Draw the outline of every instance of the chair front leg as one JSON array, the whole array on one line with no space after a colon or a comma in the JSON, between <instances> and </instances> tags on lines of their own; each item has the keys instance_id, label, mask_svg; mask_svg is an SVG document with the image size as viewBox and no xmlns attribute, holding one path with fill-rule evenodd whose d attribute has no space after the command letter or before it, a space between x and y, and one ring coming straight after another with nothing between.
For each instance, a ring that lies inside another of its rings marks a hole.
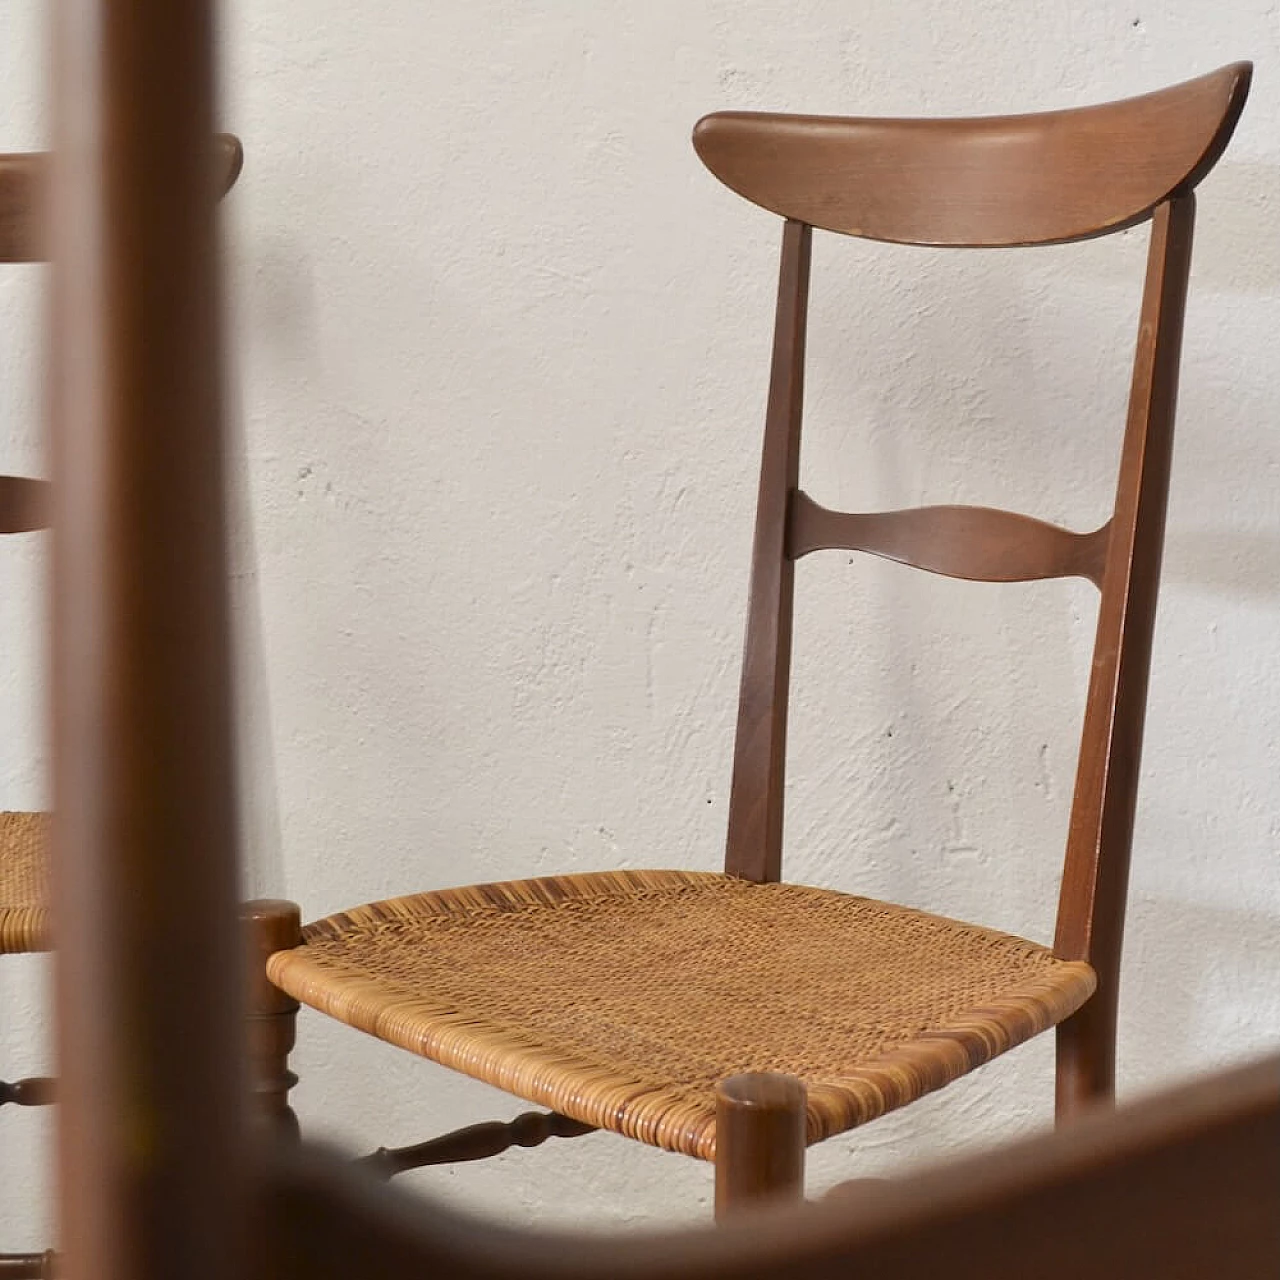
<instances>
[{"instance_id":1,"label":"chair front leg","mask_svg":"<svg viewBox=\"0 0 1280 1280\"><path fill-rule=\"evenodd\" d=\"M765 1200L775 1202L798 1201L802 1198L806 1144L805 1087L801 1080L785 1074L761 1072L729 1077L716 1087L715 1211L718 1222Z\"/></svg>"},{"instance_id":2,"label":"chair front leg","mask_svg":"<svg viewBox=\"0 0 1280 1280\"><path fill-rule=\"evenodd\" d=\"M295 903L279 900L258 900L245 903L240 911L248 959L246 1013L249 1079L254 1121L295 1139L299 1136L298 1120L288 1101L289 1090L297 1083L297 1076L289 1069L288 1057L295 1044L298 1002L274 986L265 975L266 960L275 952L293 948L301 943L300 909Z\"/></svg>"}]
</instances>

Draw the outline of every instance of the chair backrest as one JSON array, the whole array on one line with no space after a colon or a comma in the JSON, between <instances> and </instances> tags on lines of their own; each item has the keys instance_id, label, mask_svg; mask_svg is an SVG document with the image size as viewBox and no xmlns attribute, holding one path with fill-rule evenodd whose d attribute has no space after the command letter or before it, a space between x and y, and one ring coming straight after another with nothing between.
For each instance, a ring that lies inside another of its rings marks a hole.
<instances>
[{"instance_id":1,"label":"chair backrest","mask_svg":"<svg viewBox=\"0 0 1280 1280\"><path fill-rule=\"evenodd\" d=\"M865 551L949 576L990 582L1080 575L1100 587L1101 601L1060 899L1055 949L1063 958L1088 960L1099 972L1099 1004L1113 1013L1164 521L1196 184L1210 171L1229 139L1247 96L1251 66L1241 62L1161 92L1107 105L1035 115L956 120L886 120L724 113L707 116L694 129L694 145L709 169L735 191L785 218L729 815L726 871L758 882L780 879L794 562L821 547ZM934 507L869 515L825 511L798 488L798 470L812 227L886 241L957 247L1027 246L1079 240L1112 232L1149 218L1153 225L1114 513L1100 529L1079 534L1012 513L972 507Z\"/></svg>"},{"instance_id":2,"label":"chair backrest","mask_svg":"<svg viewBox=\"0 0 1280 1280\"><path fill-rule=\"evenodd\" d=\"M47 228L46 205L51 159L48 153L0 154L0 263L14 264L44 262L47 257ZM48 527L52 495L47 481L0 475L0 534L27 532ZM243 164L243 149L238 139L231 135L218 135L215 140L214 177L219 195L224 195L235 184Z\"/></svg>"}]
</instances>

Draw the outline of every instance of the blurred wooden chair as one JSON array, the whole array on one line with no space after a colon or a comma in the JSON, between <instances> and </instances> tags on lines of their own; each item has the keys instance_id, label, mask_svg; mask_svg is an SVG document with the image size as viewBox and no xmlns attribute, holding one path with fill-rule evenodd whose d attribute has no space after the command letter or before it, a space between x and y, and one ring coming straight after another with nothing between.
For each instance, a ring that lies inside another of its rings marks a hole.
<instances>
[{"instance_id":1,"label":"blurred wooden chair","mask_svg":"<svg viewBox=\"0 0 1280 1280\"><path fill-rule=\"evenodd\" d=\"M386 1173L602 1129L716 1163L719 1210L766 1193L799 1193L804 1145L852 1129L940 1087L1050 1027L1058 1027L1058 1115L1112 1095L1121 934L1162 541L1196 185L1219 159L1246 99L1251 67L1242 63L1144 97L1082 109L983 119L897 120L719 113L698 123L693 142L706 167L737 193L784 218L775 336L761 470L724 875L674 870L608 871L442 890L372 903L316 921L268 963L269 978L289 996L364 1031L553 1110L552 1114L376 1156ZM784 776L794 561L825 548L863 551L949 576L996 582L1079 576L1101 588L1099 617L1053 946L831 890L781 882ZM1050 245L1108 234L1149 220L1153 226L1115 506L1098 529L1080 534L1000 510L947 506L864 515L828 511L797 486L812 229L886 241L954 248ZM732 1089L716 1103L717 1083L742 1072L778 1072L804 1081L807 1102L796 1124L726 1141L724 1125L753 1124L751 1106L735 1121Z\"/></svg>"},{"instance_id":2,"label":"blurred wooden chair","mask_svg":"<svg viewBox=\"0 0 1280 1280\"><path fill-rule=\"evenodd\" d=\"M44 951L50 945L47 864L49 814L0 811L0 955ZM43 209L50 157L42 153L0 155L0 263L32 263L46 260L47 224ZM18 534L44 529L48 525L51 500L47 481L0 475L0 534ZM220 134L216 140L216 179L220 196L233 188L243 165L243 150L237 137ZM0 1102L15 1100L0 1094Z\"/></svg>"},{"instance_id":3,"label":"blurred wooden chair","mask_svg":"<svg viewBox=\"0 0 1280 1280\"><path fill-rule=\"evenodd\" d=\"M239 1034L243 992L237 971L237 862L220 406L216 240L192 146L209 133L214 98L211 0L76 1L56 11L58 145L70 159L57 183L52 406L55 516L53 661L57 1022L63 1090L59 1161L65 1280L326 1280L448 1276L463 1280L811 1280L856 1275L867 1280L993 1280L1160 1277L1164 1280L1270 1280L1280 1266L1274 1207L1280 1183L1280 1063L1273 1058L1112 1116L1104 1106L1058 1134L859 1195L855 1201L770 1209L720 1230L618 1240L510 1231L396 1195L330 1154L301 1146L267 1125L250 1132ZM745 1080L742 1097L788 1102L798 1083ZM289 916L266 905L253 911L255 946L270 943L260 921Z\"/></svg>"},{"instance_id":4,"label":"blurred wooden chair","mask_svg":"<svg viewBox=\"0 0 1280 1280\"><path fill-rule=\"evenodd\" d=\"M44 950L47 945L47 904L48 820L46 814L0 811L0 955ZM45 482L0 475L0 534L17 534L45 528L47 523L48 491ZM0 1105L43 1106L53 1102L53 1081L46 1077L30 1077L12 1081L0 1080ZM53 1274L53 1258L48 1251L41 1254L0 1254L0 1277L16 1280L20 1277L44 1278ZM15 241L6 237L5 199L0 194L0 260L12 254ZM6 157L0 157L0 192L4 191Z\"/></svg>"},{"instance_id":5,"label":"blurred wooden chair","mask_svg":"<svg viewBox=\"0 0 1280 1280\"><path fill-rule=\"evenodd\" d=\"M50 945L48 862L50 816L45 813L0 811L0 956L45 951ZM46 153L0 154L0 263L31 263L45 261L48 232L44 203L50 159ZM19 534L45 529L50 521L51 495L47 481L0 475L0 534ZM45 1106L54 1100L54 1080L42 1077L0 1082L0 1105ZM243 153L238 138L223 134L216 139L216 179L220 195L233 187L242 166ZM50 1265L47 1255L0 1255L0 1277L43 1276Z\"/></svg>"}]
</instances>

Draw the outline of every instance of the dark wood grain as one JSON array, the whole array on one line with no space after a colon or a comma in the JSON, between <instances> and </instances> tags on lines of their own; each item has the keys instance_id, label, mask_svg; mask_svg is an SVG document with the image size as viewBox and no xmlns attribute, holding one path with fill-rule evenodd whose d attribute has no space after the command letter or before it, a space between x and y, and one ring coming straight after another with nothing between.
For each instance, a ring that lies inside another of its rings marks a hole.
<instances>
[{"instance_id":1,"label":"dark wood grain","mask_svg":"<svg viewBox=\"0 0 1280 1280\"><path fill-rule=\"evenodd\" d=\"M1069 241L1113 231L1142 220L1170 196L1193 187L1216 162L1229 139L1248 92L1251 64L1236 63L1194 80L1130 100L1058 112L966 119L872 119L729 112L708 115L694 129L694 144L709 169L738 194L776 213L820 228L873 239L935 245L996 246Z\"/></svg>"},{"instance_id":2,"label":"dark wood grain","mask_svg":"<svg viewBox=\"0 0 1280 1280\"><path fill-rule=\"evenodd\" d=\"M54 487L53 660L55 982L60 1098L58 1129L61 1232L67 1280L222 1280L243 1273L245 1143L239 936L224 503L216 204L210 197L208 141L213 135L212 2L67 0L52 8L55 49L54 166L50 190L52 312L49 389Z\"/></svg>"},{"instance_id":3,"label":"dark wood grain","mask_svg":"<svg viewBox=\"0 0 1280 1280\"><path fill-rule=\"evenodd\" d=\"M962 579L1001 582L1080 576L1100 584L1108 537L1108 525L1083 535L1023 515L980 507L940 506L876 513L837 513L820 506L802 491L795 492L790 513L789 554L793 560L820 549L858 550L933 572Z\"/></svg>"},{"instance_id":4,"label":"dark wood grain","mask_svg":"<svg viewBox=\"0 0 1280 1280\"><path fill-rule=\"evenodd\" d=\"M1159 207L1153 223L1130 402L1105 571L1060 898L1055 949L1062 958L1088 960L1099 977L1094 999L1058 1029L1058 1108L1064 1116L1091 1099L1110 1097L1114 1086L1115 1035L1124 918L1171 463L1183 321L1192 249L1195 197L1189 193Z\"/></svg>"},{"instance_id":5,"label":"dark wood grain","mask_svg":"<svg viewBox=\"0 0 1280 1280\"><path fill-rule=\"evenodd\" d=\"M449 1276L454 1280L839 1280L1028 1280L1205 1280L1272 1280L1280 1271L1280 1058L1200 1080L1117 1112L1095 1112L1063 1130L871 1188L859 1196L833 1196L816 1205L758 1210L717 1229L619 1240L525 1231L444 1210L361 1177L328 1154L304 1150L278 1155L258 1208L261 1280L400 1280L409 1275Z\"/></svg>"},{"instance_id":6,"label":"dark wood grain","mask_svg":"<svg viewBox=\"0 0 1280 1280\"><path fill-rule=\"evenodd\" d=\"M786 1074L759 1072L733 1076L720 1082L716 1090L716 1121L715 1202L717 1219L723 1221L748 1211L756 1212L762 1203L797 1202L803 1197L806 1140L805 1087L802 1081Z\"/></svg>"},{"instance_id":7,"label":"dark wood grain","mask_svg":"<svg viewBox=\"0 0 1280 1280\"><path fill-rule=\"evenodd\" d=\"M798 478L811 243L811 229L794 221L784 225L772 362L759 485L729 810L725 867L728 874L759 882L778 881L781 873L783 797L795 566L786 552L788 506Z\"/></svg>"}]
</instances>

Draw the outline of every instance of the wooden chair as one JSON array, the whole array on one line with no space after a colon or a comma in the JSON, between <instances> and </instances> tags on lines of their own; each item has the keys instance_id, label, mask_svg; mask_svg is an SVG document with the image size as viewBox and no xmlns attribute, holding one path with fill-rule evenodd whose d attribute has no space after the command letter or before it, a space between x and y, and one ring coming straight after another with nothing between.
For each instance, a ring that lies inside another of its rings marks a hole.
<instances>
[{"instance_id":1,"label":"wooden chair","mask_svg":"<svg viewBox=\"0 0 1280 1280\"><path fill-rule=\"evenodd\" d=\"M49 814L0 810L0 955L46 951L50 944L48 868ZM0 263L30 263L44 261L47 235L44 196L48 180L49 156L38 153L0 155ZM47 481L0 475L0 534L19 534L44 529L48 526L51 498ZM0 1082L0 1105L39 1106L53 1102L55 1081L42 1077ZM244 158L239 140L224 134L216 139L216 169L219 194L224 194L235 184ZM47 1255L0 1255L0 1276L43 1275L50 1264Z\"/></svg>"},{"instance_id":2,"label":"wooden chair","mask_svg":"<svg viewBox=\"0 0 1280 1280\"><path fill-rule=\"evenodd\" d=\"M0 955L44 951L50 946L47 872L48 814L0 811ZM45 261L44 191L48 182L49 156L39 153L0 155L0 263L29 263ZM51 495L46 481L0 475L0 534L24 533L47 528ZM216 138L216 171L219 194L225 195L237 180L244 160L240 140L228 134ZM0 1089L0 1103L23 1100L8 1096Z\"/></svg>"},{"instance_id":3,"label":"wooden chair","mask_svg":"<svg viewBox=\"0 0 1280 1280\"><path fill-rule=\"evenodd\" d=\"M870 1280L1063 1278L1269 1280L1280 1267L1274 1207L1280 1184L1280 1062L1273 1059L1113 1116L1104 1109L1056 1135L855 1198L765 1212L717 1231L618 1241L514 1233L395 1195L332 1156L248 1127L240 1044L234 800L221 454L216 247L201 169L190 160L212 120L211 2L71 0L57 9L56 132L65 163L56 190L52 433L54 464L54 723L57 1018L63 1097L59 1163L65 1280L313 1280L445 1275L463 1280L807 1280L854 1275Z\"/></svg>"},{"instance_id":4,"label":"wooden chair","mask_svg":"<svg viewBox=\"0 0 1280 1280\"><path fill-rule=\"evenodd\" d=\"M601 1128L716 1163L719 1210L764 1193L799 1193L804 1147L909 1103L1050 1027L1058 1027L1058 1116L1111 1095L1122 926L1160 560L1196 186L1222 154L1246 99L1251 67L1243 62L1143 98L1040 115L954 120L887 120L720 113L698 123L693 143L707 167L733 190L785 219L723 876L678 870L609 871L442 890L372 903L316 921L268 962L269 977L286 995L380 1038L554 1110L551 1115L375 1157L386 1173ZM1078 575L1101 588L1099 616L1054 942L1051 947L918 910L782 881L783 785L795 560L824 548L859 550L953 577L1002 582ZM1007 512L953 505L866 515L829 512L797 487L812 228L913 245L985 248L1056 244L1105 234L1151 220L1147 274L1114 510L1098 529L1080 534ZM802 1079L808 1100L793 1122L756 1134L757 1110L716 1085L738 1073L764 1071Z\"/></svg>"},{"instance_id":5,"label":"wooden chair","mask_svg":"<svg viewBox=\"0 0 1280 1280\"><path fill-rule=\"evenodd\" d=\"M47 814L0 811L0 955L45 950L47 943ZM0 475L0 534L30 532L47 527L48 490L45 482ZM45 1077L30 1077L9 1082L0 1078L0 1105L43 1106L53 1102L53 1081ZM47 1254L0 1254L0 1277L41 1277L52 1274L52 1260ZM18 245L6 235L6 216L0 213L0 260L12 260ZM4 192L7 157L0 157L0 192ZM0 212L8 206L4 194L0 194Z\"/></svg>"}]
</instances>

